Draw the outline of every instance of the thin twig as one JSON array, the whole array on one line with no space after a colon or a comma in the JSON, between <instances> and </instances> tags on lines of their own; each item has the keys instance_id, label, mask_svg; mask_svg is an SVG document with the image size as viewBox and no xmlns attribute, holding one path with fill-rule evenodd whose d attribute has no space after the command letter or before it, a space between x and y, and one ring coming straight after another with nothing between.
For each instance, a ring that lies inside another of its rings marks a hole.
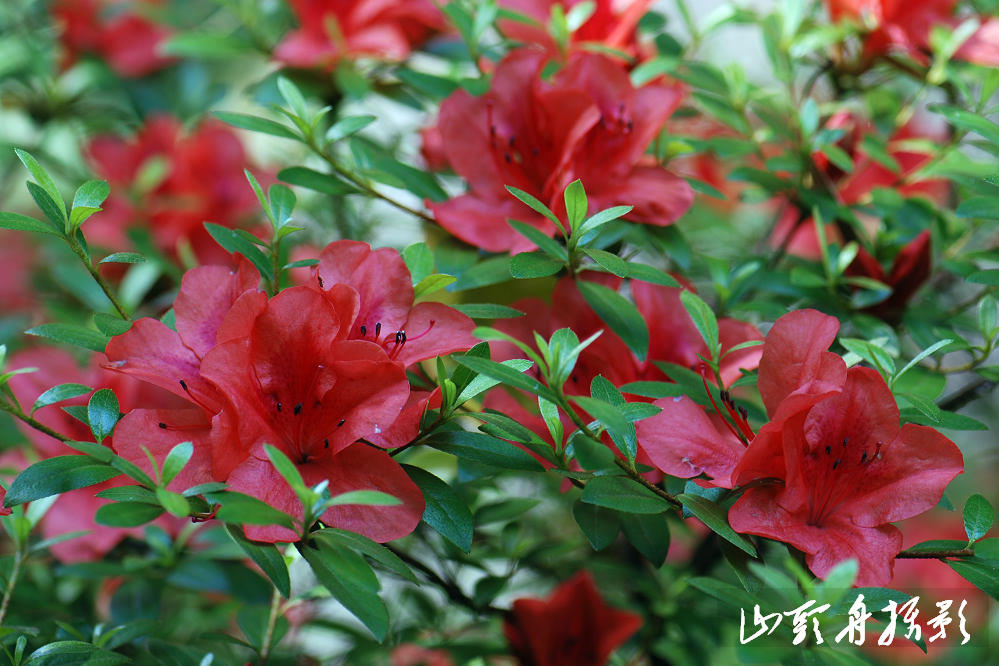
<instances>
[{"instance_id":1,"label":"thin twig","mask_svg":"<svg viewBox=\"0 0 999 666\"><path fill-rule=\"evenodd\" d=\"M6 400L0 399L0 410L5 411L34 429L39 431L62 442L66 442L71 441L71 438L67 437L48 427L27 415L18 407L7 402Z\"/></svg>"},{"instance_id":2,"label":"thin twig","mask_svg":"<svg viewBox=\"0 0 999 666\"><path fill-rule=\"evenodd\" d=\"M79 242L71 235L67 235L66 239L72 251L76 254L107 297L119 315L123 320L130 321L130 317L111 287L95 267L87 253Z\"/></svg>"},{"instance_id":3,"label":"thin twig","mask_svg":"<svg viewBox=\"0 0 999 666\"><path fill-rule=\"evenodd\" d=\"M19 544L14 556L13 566L2 601L0 604L0 625L1 627L5 619L12 595L19 576L22 563L24 556L24 546Z\"/></svg>"},{"instance_id":4,"label":"thin twig","mask_svg":"<svg viewBox=\"0 0 999 666\"><path fill-rule=\"evenodd\" d=\"M388 544L384 544L387 548L412 568L421 572L429 581L442 589L449 599L477 613L487 612L493 614L502 615L507 612L490 604L480 605L462 591L456 582L444 578L426 564L403 551Z\"/></svg>"},{"instance_id":5,"label":"thin twig","mask_svg":"<svg viewBox=\"0 0 999 666\"><path fill-rule=\"evenodd\" d=\"M922 551L905 550L897 554L895 559L942 559L954 557L962 558L974 556L974 551L968 547L963 549L926 550Z\"/></svg>"},{"instance_id":6,"label":"thin twig","mask_svg":"<svg viewBox=\"0 0 999 666\"><path fill-rule=\"evenodd\" d=\"M267 662L269 656L276 624L280 609L281 595L275 586L272 594L272 598L268 617L268 621L261 649L259 665L262 666Z\"/></svg>"}]
</instances>

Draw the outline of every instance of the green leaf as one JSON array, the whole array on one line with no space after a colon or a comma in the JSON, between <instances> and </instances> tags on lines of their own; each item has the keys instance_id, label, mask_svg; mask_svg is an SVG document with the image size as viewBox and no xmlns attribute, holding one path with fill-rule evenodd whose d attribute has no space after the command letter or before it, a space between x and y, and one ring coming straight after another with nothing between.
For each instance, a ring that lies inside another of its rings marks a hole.
<instances>
[{"instance_id":1,"label":"green leaf","mask_svg":"<svg viewBox=\"0 0 999 666\"><path fill-rule=\"evenodd\" d=\"M576 235L581 237L587 234L608 222L618 219L628 214L633 210L633 206L616 206L598 212L586 219L582 223L576 231Z\"/></svg>"},{"instance_id":2,"label":"green leaf","mask_svg":"<svg viewBox=\"0 0 999 666\"><path fill-rule=\"evenodd\" d=\"M374 122L377 118L371 115L360 115L342 118L332 125L327 132L325 137L327 142L335 142L353 135Z\"/></svg>"},{"instance_id":3,"label":"green leaf","mask_svg":"<svg viewBox=\"0 0 999 666\"><path fill-rule=\"evenodd\" d=\"M106 489L97 493L96 496L104 499L108 499L117 502L135 502L156 505L160 504L155 492L140 486L119 486Z\"/></svg>"},{"instance_id":4,"label":"green leaf","mask_svg":"<svg viewBox=\"0 0 999 666\"><path fill-rule=\"evenodd\" d=\"M130 662L129 658L114 652L104 650L89 642L70 640L65 640L49 643L31 653L22 666L66 666L77 665L110 666Z\"/></svg>"},{"instance_id":5,"label":"green leaf","mask_svg":"<svg viewBox=\"0 0 999 666\"><path fill-rule=\"evenodd\" d=\"M424 496L425 506L423 521L449 541L466 553L470 551L473 539L473 518L468 506L451 486L433 474L415 466L403 464L403 468L412 481L419 487Z\"/></svg>"},{"instance_id":6,"label":"green leaf","mask_svg":"<svg viewBox=\"0 0 999 666\"><path fill-rule=\"evenodd\" d=\"M101 210L101 206L110 193L110 188L107 182L103 180L92 180L84 183L78 188L75 194L70 215L70 223L72 227L77 227L93 213Z\"/></svg>"},{"instance_id":7,"label":"green leaf","mask_svg":"<svg viewBox=\"0 0 999 666\"><path fill-rule=\"evenodd\" d=\"M264 450L271 463L303 503L304 505L307 499L307 495L311 493L300 473L297 466L291 461L283 451L269 444L264 444Z\"/></svg>"},{"instance_id":8,"label":"green leaf","mask_svg":"<svg viewBox=\"0 0 999 666\"><path fill-rule=\"evenodd\" d=\"M121 415L117 398L111 389L100 389L91 396L88 405L88 422L97 443L102 443L105 438L110 436Z\"/></svg>"},{"instance_id":9,"label":"green leaf","mask_svg":"<svg viewBox=\"0 0 999 666\"><path fill-rule=\"evenodd\" d=\"M360 534L345 530L334 528L326 528L312 534L313 538L327 539L334 543L345 545L376 561L387 569L414 583L419 582L408 565L390 550L386 547Z\"/></svg>"},{"instance_id":10,"label":"green leaf","mask_svg":"<svg viewBox=\"0 0 999 666\"><path fill-rule=\"evenodd\" d=\"M680 300L701 336L705 342L711 356L711 360L717 360L720 353L719 331L716 316L709 306L697 295L687 290L683 290L680 295Z\"/></svg>"},{"instance_id":11,"label":"green leaf","mask_svg":"<svg viewBox=\"0 0 999 666\"><path fill-rule=\"evenodd\" d=\"M454 276L445 274L433 274L427 276L418 283L414 288L414 298L419 298L436 292L445 288L457 280Z\"/></svg>"},{"instance_id":12,"label":"green leaf","mask_svg":"<svg viewBox=\"0 0 999 666\"><path fill-rule=\"evenodd\" d=\"M284 227L291 219L296 203L296 197L293 191L286 186L279 184L275 184L270 187L268 191L270 207L274 218L276 222L276 228Z\"/></svg>"},{"instance_id":13,"label":"green leaf","mask_svg":"<svg viewBox=\"0 0 999 666\"><path fill-rule=\"evenodd\" d=\"M242 528L238 525L226 524L225 529L234 542L254 561L271 581L280 594L286 598L290 598L290 577L284 558L275 544L256 542L247 538Z\"/></svg>"},{"instance_id":14,"label":"green leaf","mask_svg":"<svg viewBox=\"0 0 999 666\"><path fill-rule=\"evenodd\" d=\"M113 337L125 333L131 328L132 322L128 320L124 320L117 316L101 312L94 314L94 323L100 332L106 336Z\"/></svg>"},{"instance_id":15,"label":"green leaf","mask_svg":"<svg viewBox=\"0 0 999 666\"><path fill-rule=\"evenodd\" d=\"M43 407L58 403L88 393L94 389L85 385L73 383L67 383L55 386L42 393L35 401L31 409L30 415L34 415L34 412Z\"/></svg>"},{"instance_id":16,"label":"green leaf","mask_svg":"<svg viewBox=\"0 0 999 666\"><path fill-rule=\"evenodd\" d=\"M51 223L47 221L41 221L31 217L11 212L0 212L0 228L4 228L17 231L26 231L61 236L62 232Z\"/></svg>"},{"instance_id":17,"label":"green leaf","mask_svg":"<svg viewBox=\"0 0 999 666\"><path fill-rule=\"evenodd\" d=\"M427 277L434 273L434 257L432 252L425 242L418 242L410 245L403 250L402 257L410 273L413 285L417 284Z\"/></svg>"},{"instance_id":18,"label":"green leaf","mask_svg":"<svg viewBox=\"0 0 999 666\"><path fill-rule=\"evenodd\" d=\"M333 196L341 196L358 191L354 186L334 175L324 173L305 167L296 166L281 170L276 177L281 180L290 184Z\"/></svg>"},{"instance_id":19,"label":"green leaf","mask_svg":"<svg viewBox=\"0 0 999 666\"><path fill-rule=\"evenodd\" d=\"M598 315L628 346L636 355L640 361L644 361L648 352L649 332L645 320L632 303L615 291L599 284L577 279L576 284L587 303L591 306Z\"/></svg>"},{"instance_id":20,"label":"green leaf","mask_svg":"<svg viewBox=\"0 0 999 666\"><path fill-rule=\"evenodd\" d=\"M44 213L46 218L52 223L53 227L63 229L66 223L62 216L60 207L45 190L34 182L29 181L26 184L27 189L38 207Z\"/></svg>"},{"instance_id":21,"label":"green leaf","mask_svg":"<svg viewBox=\"0 0 999 666\"><path fill-rule=\"evenodd\" d=\"M34 178L37 183L56 206L61 215L58 216L60 224L64 224L67 218L67 213L64 200L54 182L45 170L29 152L19 149L15 149L15 152L22 163L28 170Z\"/></svg>"},{"instance_id":22,"label":"green leaf","mask_svg":"<svg viewBox=\"0 0 999 666\"><path fill-rule=\"evenodd\" d=\"M994 511L992 506L986 498L979 494L974 494L967 500L963 512L963 519L965 530L970 542L974 542L982 538L992 527L994 523Z\"/></svg>"},{"instance_id":23,"label":"green leaf","mask_svg":"<svg viewBox=\"0 0 999 666\"><path fill-rule=\"evenodd\" d=\"M204 226L215 241L227 251L231 253L240 253L254 265L266 279L273 280L273 272L268 258L259 247L242 236L234 230L212 223L205 222Z\"/></svg>"},{"instance_id":24,"label":"green leaf","mask_svg":"<svg viewBox=\"0 0 999 666\"><path fill-rule=\"evenodd\" d=\"M716 503L705 497L684 493L677 497L689 511L713 531L720 536L753 557L757 556L756 549L745 537L735 532L730 526L724 509Z\"/></svg>"},{"instance_id":25,"label":"green leaf","mask_svg":"<svg viewBox=\"0 0 999 666\"><path fill-rule=\"evenodd\" d=\"M347 547L338 545L324 539L315 539L309 544L295 544L299 551L309 564L320 583L349 611L359 619L371 632L380 643L387 635L389 618L387 608L377 593L378 587L377 579L373 571L366 561Z\"/></svg>"},{"instance_id":26,"label":"green leaf","mask_svg":"<svg viewBox=\"0 0 999 666\"><path fill-rule=\"evenodd\" d=\"M585 411L598 420L607 430L618 449L630 461L634 461L637 454L637 437L634 425L613 405L593 397L579 396L573 396L572 400L581 406Z\"/></svg>"},{"instance_id":27,"label":"green leaf","mask_svg":"<svg viewBox=\"0 0 999 666\"><path fill-rule=\"evenodd\" d=\"M98 524L113 527L136 527L147 523L155 519L164 513L164 509L160 506L154 506L149 504L136 502L118 502L103 505L99 507L94 517L94 521Z\"/></svg>"},{"instance_id":28,"label":"green leaf","mask_svg":"<svg viewBox=\"0 0 999 666\"><path fill-rule=\"evenodd\" d=\"M670 542L669 521L663 512L658 514L621 514L621 524L625 535L628 540L654 567L662 566L668 553Z\"/></svg>"},{"instance_id":29,"label":"green leaf","mask_svg":"<svg viewBox=\"0 0 999 666\"><path fill-rule=\"evenodd\" d=\"M458 281L452 285L451 291L466 290L508 281L511 277L510 268L511 257L506 255L500 255L481 261L461 272Z\"/></svg>"},{"instance_id":30,"label":"green leaf","mask_svg":"<svg viewBox=\"0 0 999 666\"><path fill-rule=\"evenodd\" d=\"M672 508L666 500L638 483L625 477L617 476L599 476L587 482L581 497L582 501L587 503L605 507L628 513L652 514L661 513Z\"/></svg>"},{"instance_id":31,"label":"green leaf","mask_svg":"<svg viewBox=\"0 0 999 666\"><path fill-rule=\"evenodd\" d=\"M565 247L535 227L525 223L508 218L507 223L516 231L536 245L543 252L553 259L563 262L567 261L568 255Z\"/></svg>"},{"instance_id":32,"label":"green leaf","mask_svg":"<svg viewBox=\"0 0 999 666\"><path fill-rule=\"evenodd\" d=\"M350 142L351 150L360 168L368 175L379 182L395 187L401 187L424 199L435 201L442 201L448 199L448 195L442 188L433 174L401 162L390 153L375 145L358 137L354 137Z\"/></svg>"},{"instance_id":33,"label":"green leaf","mask_svg":"<svg viewBox=\"0 0 999 666\"><path fill-rule=\"evenodd\" d=\"M938 350L954 341L951 339L945 339L935 343L918 354L893 376L891 383L893 385L904 374L918 363Z\"/></svg>"},{"instance_id":34,"label":"green leaf","mask_svg":"<svg viewBox=\"0 0 999 666\"><path fill-rule=\"evenodd\" d=\"M578 501L573 504L572 513L578 525L594 550L599 551L613 543L619 533L620 515L617 511L593 504Z\"/></svg>"},{"instance_id":35,"label":"green leaf","mask_svg":"<svg viewBox=\"0 0 999 666\"><path fill-rule=\"evenodd\" d=\"M583 252L598 264L609 272L620 277L628 277L631 271L629 263L612 253L606 251L593 248L584 248Z\"/></svg>"},{"instance_id":36,"label":"green leaf","mask_svg":"<svg viewBox=\"0 0 999 666\"><path fill-rule=\"evenodd\" d=\"M950 567L964 578L995 599L999 599L999 568L989 561L984 561L977 558L967 558L965 559L950 559L944 560Z\"/></svg>"},{"instance_id":37,"label":"green leaf","mask_svg":"<svg viewBox=\"0 0 999 666\"><path fill-rule=\"evenodd\" d=\"M524 252L514 255L510 262L510 273L514 278L523 279L529 279L552 276L561 271L566 266L563 262L548 256L545 252L536 251L532 252Z\"/></svg>"},{"instance_id":38,"label":"green leaf","mask_svg":"<svg viewBox=\"0 0 999 666\"><path fill-rule=\"evenodd\" d=\"M162 487L157 487L155 493L159 503L167 512L176 517L181 518L188 516L191 512L191 506L186 497L179 493L167 490Z\"/></svg>"},{"instance_id":39,"label":"green leaf","mask_svg":"<svg viewBox=\"0 0 999 666\"><path fill-rule=\"evenodd\" d=\"M77 489L94 485L118 476L118 471L106 464L97 462L88 456L76 455L65 455L46 459L32 465L19 474L10 485L4 501L4 506L11 507L31 501Z\"/></svg>"},{"instance_id":40,"label":"green leaf","mask_svg":"<svg viewBox=\"0 0 999 666\"><path fill-rule=\"evenodd\" d=\"M277 87L282 97L292 111L301 119L307 120L307 106L305 98L297 86L290 80L283 76L277 77Z\"/></svg>"},{"instance_id":41,"label":"green leaf","mask_svg":"<svg viewBox=\"0 0 999 666\"><path fill-rule=\"evenodd\" d=\"M147 261L146 257L141 254L133 252L119 252L108 255L98 263L125 263L132 264L143 263Z\"/></svg>"},{"instance_id":42,"label":"green leaf","mask_svg":"<svg viewBox=\"0 0 999 666\"><path fill-rule=\"evenodd\" d=\"M884 166L894 173L900 173L901 167L893 155L891 155L883 141L873 133L864 134L861 144L861 148L865 154L875 161Z\"/></svg>"},{"instance_id":43,"label":"green leaf","mask_svg":"<svg viewBox=\"0 0 999 666\"><path fill-rule=\"evenodd\" d=\"M933 104L928 107L929 110L943 115L953 125L957 128L977 133L993 144L999 145L999 126L978 114L959 107L942 104Z\"/></svg>"},{"instance_id":44,"label":"green leaf","mask_svg":"<svg viewBox=\"0 0 999 666\"><path fill-rule=\"evenodd\" d=\"M287 514L254 497L233 491L205 493L206 498L221 505L216 515L217 519L231 523L257 525L279 525L295 530L295 521Z\"/></svg>"},{"instance_id":45,"label":"green leaf","mask_svg":"<svg viewBox=\"0 0 999 666\"><path fill-rule=\"evenodd\" d=\"M568 185L563 194L570 228L576 231L580 226L586 217L588 209L588 202L584 187L580 180L577 179Z\"/></svg>"},{"instance_id":46,"label":"green leaf","mask_svg":"<svg viewBox=\"0 0 999 666\"><path fill-rule=\"evenodd\" d=\"M969 282L977 283L992 286L999 286L999 269L988 269L986 270L980 270L970 274L965 279Z\"/></svg>"},{"instance_id":47,"label":"green leaf","mask_svg":"<svg viewBox=\"0 0 999 666\"><path fill-rule=\"evenodd\" d=\"M543 385L537 380L507 365L486 359L465 355L454 357L454 360L476 372L497 380L506 385L525 390L535 395L539 395L552 402L556 403L559 401L549 388Z\"/></svg>"},{"instance_id":48,"label":"green leaf","mask_svg":"<svg viewBox=\"0 0 999 666\"><path fill-rule=\"evenodd\" d=\"M161 477L161 485L166 488L185 467L193 455L193 443L189 441L180 443L171 448L162 464Z\"/></svg>"},{"instance_id":49,"label":"green leaf","mask_svg":"<svg viewBox=\"0 0 999 666\"><path fill-rule=\"evenodd\" d=\"M59 342L82 347L94 351L103 352L108 341L107 337L95 330L72 324L52 323L39 325L25 331L26 334L47 338Z\"/></svg>"},{"instance_id":50,"label":"green leaf","mask_svg":"<svg viewBox=\"0 0 999 666\"><path fill-rule=\"evenodd\" d=\"M522 311L509 307L501 305L489 303L461 303L451 306L455 309L469 317L475 319L490 319L511 318L525 316Z\"/></svg>"},{"instance_id":51,"label":"green leaf","mask_svg":"<svg viewBox=\"0 0 999 666\"><path fill-rule=\"evenodd\" d=\"M178 32L171 36L161 47L162 53L189 58L230 58L238 56L246 56L252 54L255 50L252 44L245 40L234 35L222 32L196 31L198 32Z\"/></svg>"},{"instance_id":52,"label":"green leaf","mask_svg":"<svg viewBox=\"0 0 999 666\"><path fill-rule=\"evenodd\" d=\"M501 468L522 471L541 472L545 469L529 454L519 447L506 441L492 437L483 433L466 431L445 431L437 433L427 442L429 446L456 456L462 459Z\"/></svg>"},{"instance_id":53,"label":"green leaf","mask_svg":"<svg viewBox=\"0 0 999 666\"><path fill-rule=\"evenodd\" d=\"M956 215L961 218L972 218L999 219L999 196L976 196L963 201L957 206Z\"/></svg>"},{"instance_id":54,"label":"green leaf","mask_svg":"<svg viewBox=\"0 0 999 666\"><path fill-rule=\"evenodd\" d=\"M536 212L542 215L555 224L557 229L564 229L563 223L558 218L547 206L532 195L520 189L510 186L506 186L507 191L511 193L516 198Z\"/></svg>"},{"instance_id":55,"label":"green leaf","mask_svg":"<svg viewBox=\"0 0 999 666\"><path fill-rule=\"evenodd\" d=\"M240 113L216 111L214 115L224 122L235 127L252 131L294 140L300 140L300 138L293 130L286 126L269 119Z\"/></svg>"},{"instance_id":56,"label":"green leaf","mask_svg":"<svg viewBox=\"0 0 999 666\"><path fill-rule=\"evenodd\" d=\"M485 391L499 384L500 381L486 375L476 375L462 390L455 402L456 406L474 398ZM532 361L525 359L511 359L500 363L512 368L518 372L524 372L534 365Z\"/></svg>"},{"instance_id":57,"label":"green leaf","mask_svg":"<svg viewBox=\"0 0 999 666\"><path fill-rule=\"evenodd\" d=\"M396 497L384 492L372 490L356 490L343 493L333 496L330 502L330 506L351 505L376 506L394 506L401 505L402 501Z\"/></svg>"}]
</instances>

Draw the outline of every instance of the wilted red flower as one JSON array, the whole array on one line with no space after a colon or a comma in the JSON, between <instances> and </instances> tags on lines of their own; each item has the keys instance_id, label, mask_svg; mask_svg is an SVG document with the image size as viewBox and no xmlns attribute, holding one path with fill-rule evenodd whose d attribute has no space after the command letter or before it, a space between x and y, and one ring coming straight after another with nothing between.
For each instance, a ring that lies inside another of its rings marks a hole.
<instances>
[{"instance_id":1,"label":"wilted red flower","mask_svg":"<svg viewBox=\"0 0 999 666\"><path fill-rule=\"evenodd\" d=\"M514 654L523 666L561 666L565 664L576 666L604 666L613 651L629 639L642 625L642 618L637 614L616 609L606 604L588 571L581 571L571 579L561 584L547 600L526 598L515 600L504 625L504 632Z\"/></svg>"},{"instance_id":2,"label":"wilted red flower","mask_svg":"<svg viewBox=\"0 0 999 666\"><path fill-rule=\"evenodd\" d=\"M592 14L571 36L573 44L590 42L634 56L638 51L636 26L651 4L653 0L596 0ZM507 37L528 44L540 45L551 53L558 53L558 48L547 29L553 9L558 6L567 14L584 0L499 0L498 4L501 8L512 10L535 21L534 25L511 19L499 20L499 27Z\"/></svg>"},{"instance_id":3,"label":"wilted red flower","mask_svg":"<svg viewBox=\"0 0 999 666\"><path fill-rule=\"evenodd\" d=\"M151 4L156 4L156 0L56 0L51 10L53 16L62 27L61 38L64 49L63 66L70 66L85 54L95 54L105 60L111 68L124 77L141 77L156 71L172 63L173 59L161 54L160 49L171 33L168 29L149 20L139 13Z\"/></svg>"},{"instance_id":4,"label":"wilted red flower","mask_svg":"<svg viewBox=\"0 0 999 666\"><path fill-rule=\"evenodd\" d=\"M98 175L111 183L111 194L101 211L87 222L88 241L119 249L129 245L125 230L134 227L147 228L159 249L175 257L182 245L190 245L198 259L205 263L226 261L228 256L211 238L203 226L204 221L236 228L253 220L259 205L244 175L248 163L247 156L236 133L220 122L208 119L187 133L172 116L151 117L133 138L127 139L115 136L97 137L90 142L87 152Z\"/></svg>"},{"instance_id":5,"label":"wilted red flower","mask_svg":"<svg viewBox=\"0 0 999 666\"><path fill-rule=\"evenodd\" d=\"M921 0L906 2L899 0L827 0L827 6L833 20L851 19L871 28L864 41L864 55L869 58L899 50L923 61L927 60L932 29L937 26L955 28L969 17L954 16L957 0ZM983 16L984 22L959 48L953 57L986 66L999 65L999 20Z\"/></svg>"},{"instance_id":6,"label":"wilted red flower","mask_svg":"<svg viewBox=\"0 0 999 666\"><path fill-rule=\"evenodd\" d=\"M900 319L909 301L931 275L931 231L925 230L904 246L895 258L890 270L887 274L879 262L862 247L858 250L858 254L846 271L846 275L868 277L888 285L893 290L888 298L867 308L868 311L881 317L887 321L896 321Z\"/></svg>"},{"instance_id":7,"label":"wilted red flower","mask_svg":"<svg viewBox=\"0 0 999 666\"><path fill-rule=\"evenodd\" d=\"M8 383L22 408L28 410L43 392L57 384L77 383L97 389L108 388L114 390L122 409L127 410L141 403L170 404L170 397L157 389L99 367L103 357L95 354L88 365L82 368L68 352L48 347L21 351L9 359L9 368L36 367L37 372L14 375ZM51 545L48 549L62 562L96 561L101 559L127 536L141 536L141 529L107 527L93 522L97 509L110 501L95 496L99 491L129 483L123 476L93 486L62 493L42 519L42 534L46 539L83 529L88 530L87 534ZM77 441L93 441L93 437L86 425L62 410L64 406L86 405L89 398L85 395L39 409L33 417L41 423ZM41 458L79 454L61 442L18 421L18 425ZM165 518L160 523L172 531L178 521ZM22 468L28 465L27 459L21 456L17 466Z\"/></svg>"},{"instance_id":8,"label":"wilted red flower","mask_svg":"<svg viewBox=\"0 0 999 666\"><path fill-rule=\"evenodd\" d=\"M290 32L276 48L274 57L294 67L332 69L341 59L368 56L390 60L403 60L435 31L445 28L444 18L431 0L288 0L301 26Z\"/></svg>"},{"instance_id":9,"label":"wilted red flower","mask_svg":"<svg viewBox=\"0 0 999 666\"><path fill-rule=\"evenodd\" d=\"M840 202L846 205L867 204L874 190L880 188L892 188L904 197L923 196L939 203L947 196L948 184L946 180L932 179L906 182L933 157L930 153L915 150L903 142L915 139L940 140L939 133L925 126L922 121L913 120L898 129L886 143L886 152L898 163L899 171L894 171L869 155L863 145L864 136L875 131L872 124L845 112L832 115L825 125L825 129L842 130L846 133L838 144L853 161L853 170L847 174L821 153L812 154L815 163L835 189L834 193ZM771 242L776 246L785 245L790 253L810 259L819 259L821 252L811 216L789 205L784 210L775 228ZM839 240L839 233L833 225L827 225L827 241Z\"/></svg>"},{"instance_id":10,"label":"wilted red flower","mask_svg":"<svg viewBox=\"0 0 999 666\"><path fill-rule=\"evenodd\" d=\"M644 151L683 98L681 88L654 83L635 90L622 66L607 56L579 52L570 57L566 66L547 81L540 76L548 56L532 49L518 49L507 56L496 68L489 92L477 98L460 89L442 103L438 124L448 162L469 184L469 193L447 201L429 204L438 222L461 240L490 251L524 250L533 245L510 228L505 219L520 219L551 235L556 231L552 223L516 200L504 189L507 184L528 192L557 211L563 210L562 191L572 180L581 179L588 193L591 212L618 204L635 206L630 219L664 227L679 218L692 204L693 192L685 181L659 166L642 164Z\"/></svg>"},{"instance_id":11,"label":"wilted red flower","mask_svg":"<svg viewBox=\"0 0 999 666\"><path fill-rule=\"evenodd\" d=\"M728 518L734 529L787 542L805 553L808 565L817 576L824 576L838 563L853 557L861 565L856 583L861 586L884 586L891 578L894 559L902 545L901 532L890 523L921 514L937 504L947 484L964 469L960 449L933 428L910 424L899 427L899 412L892 393L876 370L860 367L849 368L842 379L843 361L835 362L825 349L838 329L836 320L808 309L788 314L776 323L777 336L767 338L760 370L760 389L772 421L761 428L732 475L736 485L772 480L747 489L732 508ZM811 332L812 338L797 337Z\"/></svg>"}]
</instances>

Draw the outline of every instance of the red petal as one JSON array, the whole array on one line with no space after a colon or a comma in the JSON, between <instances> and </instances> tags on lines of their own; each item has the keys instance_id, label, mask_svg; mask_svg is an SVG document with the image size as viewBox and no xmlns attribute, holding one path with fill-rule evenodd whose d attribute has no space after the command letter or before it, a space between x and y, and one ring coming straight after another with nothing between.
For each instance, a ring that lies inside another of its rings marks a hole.
<instances>
[{"instance_id":1,"label":"red petal","mask_svg":"<svg viewBox=\"0 0 999 666\"><path fill-rule=\"evenodd\" d=\"M608 184L593 190L601 208L616 205L634 205L634 210L625 217L647 224L662 226L670 225L684 215L693 204L694 194L687 181L662 168L638 166Z\"/></svg>"},{"instance_id":2,"label":"red petal","mask_svg":"<svg viewBox=\"0 0 999 666\"><path fill-rule=\"evenodd\" d=\"M481 196L474 192L442 202L428 202L436 221L447 230L461 240L491 252L519 252L534 249L534 244L513 230L506 221L509 217L531 225L550 237L556 231L553 222L533 213L511 195L507 198L498 198L490 194Z\"/></svg>"},{"instance_id":3,"label":"red petal","mask_svg":"<svg viewBox=\"0 0 999 666\"><path fill-rule=\"evenodd\" d=\"M965 469L961 450L950 440L933 428L905 423L894 441L882 450L882 460L871 465L870 471L865 477L865 482L850 506L851 515L855 523L862 526L874 526L906 519L922 513L936 506L950 481Z\"/></svg>"},{"instance_id":4,"label":"red petal","mask_svg":"<svg viewBox=\"0 0 999 666\"><path fill-rule=\"evenodd\" d=\"M348 285L358 292L360 303L354 326L348 333L351 337L360 336L356 329L361 325L366 325L368 330L373 330L376 323L381 323L384 331L402 331L414 299L410 273L398 252L388 248L373 250L367 243L345 240L331 243L321 252L318 270L324 288L328 289L337 284ZM344 321L344 326L350 326L350 321Z\"/></svg>"},{"instance_id":5,"label":"red petal","mask_svg":"<svg viewBox=\"0 0 999 666\"><path fill-rule=\"evenodd\" d=\"M237 299L245 292L257 288L261 276L251 263L239 256L239 268L235 270L221 266L204 266L195 268L184 274L180 290L174 304L176 319L176 329L186 345L201 357L217 343L216 335L223 320Z\"/></svg>"},{"instance_id":6,"label":"red petal","mask_svg":"<svg viewBox=\"0 0 999 666\"><path fill-rule=\"evenodd\" d=\"M691 478L705 473L715 481L714 485L730 488L732 472L746 449L733 435L720 433L705 412L687 396L663 398L652 403L662 409L661 413L636 423L639 445L648 455L654 465L667 474L681 478Z\"/></svg>"},{"instance_id":7,"label":"red petal","mask_svg":"<svg viewBox=\"0 0 999 666\"><path fill-rule=\"evenodd\" d=\"M839 320L814 310L806 309L791 312L777 320L767 335L759 365L758 387L768 413L773 421L785 418L795 411L806 408L824 396L839 390L846 377L846 365L840 357L827 351L834 340L839 329Z\"/></svg>"},{"instance_id":8,"label":"red petal","mask_svg":"<svg viewBox=\"0 0 999 666\"><path fill-rule=\"evenodd\" d=\"M126 414L116 425L112 440L112 448L121 456L155 478L146 450L160 466L173 447L180 443L190 441L194 446L194 452L189 462L169 486L170 490L181 491L197 484L220 480L212 471L213 443L225 444L227 431L222 420L218 420L217 425L209 422L202 410L192 409L175 410L157 409L136 409Z\"/></svg>"}]
</instances>

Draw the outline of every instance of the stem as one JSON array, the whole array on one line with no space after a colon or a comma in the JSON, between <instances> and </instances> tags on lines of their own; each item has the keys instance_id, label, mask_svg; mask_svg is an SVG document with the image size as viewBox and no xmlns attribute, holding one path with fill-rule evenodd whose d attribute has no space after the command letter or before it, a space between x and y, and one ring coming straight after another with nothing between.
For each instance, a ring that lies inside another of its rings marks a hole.
<instances>
[{"instance_id":1,"label":"stem","mask_svg":"<svg viewBox=\"0 0 999 666\"><path fill-rule=\"evenodd\" d=\"M14 588L17 582L24 557L24 546L20 543L15 553L12 571L0 606L0 625L1 627L5 619Z\"/></svg>"},{"instance_id":2,"label":"stem","mask_svg":"<svg viewBox=\"0 0 999 666\"><path fill-rule=\"evenodd\" d=\"M956 411L970 402L991 390L998 384L996 382L987 380L983 378L979 378L978 380L966 386L953 395L949 397L938 405L942 410L949 411Z\"/></svg>"},{"instance_id":3,"label":"stem","mask_svg":"<svg viewBox=\"0 0 999 666\"><path fill-rule=\"evenodd\" d=\"M338 163L333 157L328 154L317 145L314 138L310 138L307 145L313 152L324 160L332 168L335 173L349 181L350 183L373 197L381 199L389 204L426 222L436 224L436 220L431 216L421 211L415 209L379 191L359 178L355 174Z\"/></svg>"},{"instance_id":4,"label":"stem","mask_svg":"<svg viewBox=\"0 0 999 666\"><path fill-rule=\"evenodd\" d=\"M628 476L653 492L677 508L682 508L682 503L673 495L647 480L630 465L619 458L615 457L615 462ZM590 430L588 426L570 405L562 390L558 388L558 396L561 403L560 407L568 414L575 425L597 443L604 445Z\"/></svg>"},{"instance_id":5,"label":"stem","mask_svg":"<svg viewBox=\"0 0 999 666\"><path fill-rule=\"evenodd\" d=\"M262 666L267 662L275 629L278 616L279 616L281 596L276 587L272 594L272 598L269 613L267 626L261 648L259 665Z\"/></svg>"},{"instance_id":6,"label":"stem","mask_svg":"<svg viewBox=\"0 0 999 666\"><path fill-rule=\"evenodd\" d=\"M62 442L72 441L71 439L63 435L25 414L18 406L10 404L5 400L0 399L0 410L5 411L34 429L39 431Z\"/></svg>"},{"instance_id":7,"label":"stem","mask_svg":"<svg viewBox=\"0 0 999 666\"><path fill-rule=\"evenodd\" d=\"M80 243L76 239L72 234L68 234L66 239L72 251L76 254L107 297L119 315L123 320L130 321L130 318L125 309L115 294L112 288L94 266L91 259Z\"/></svg>"},{"instance_id":8,"label":"stem","mask_svg":"<svg viewBox=\"0 0 999 666\"><path fill-rule=\"evenodd\" d=\"M454 581L447 580L427 565L404 552L388 544L384 544L387 548L412 568L421 572L429 581L442 589L450 600L466 607L476 613L505 614L504 610L488 604L483 606L476 603L472 598L468 597Z\"/></svg>"},{"instance_id":9,"label":"stem","mask_svg":"<svg viewBox=\"0 0 999 666\"><path fill-rule=\"evenodd\" d=\"M963 549L951 549L918 551L906 550L902 551L896 555L896 559L941 559L955 557L970 557L974 556L974 551L968 547Z\"/></svg>"}]
</instances>

